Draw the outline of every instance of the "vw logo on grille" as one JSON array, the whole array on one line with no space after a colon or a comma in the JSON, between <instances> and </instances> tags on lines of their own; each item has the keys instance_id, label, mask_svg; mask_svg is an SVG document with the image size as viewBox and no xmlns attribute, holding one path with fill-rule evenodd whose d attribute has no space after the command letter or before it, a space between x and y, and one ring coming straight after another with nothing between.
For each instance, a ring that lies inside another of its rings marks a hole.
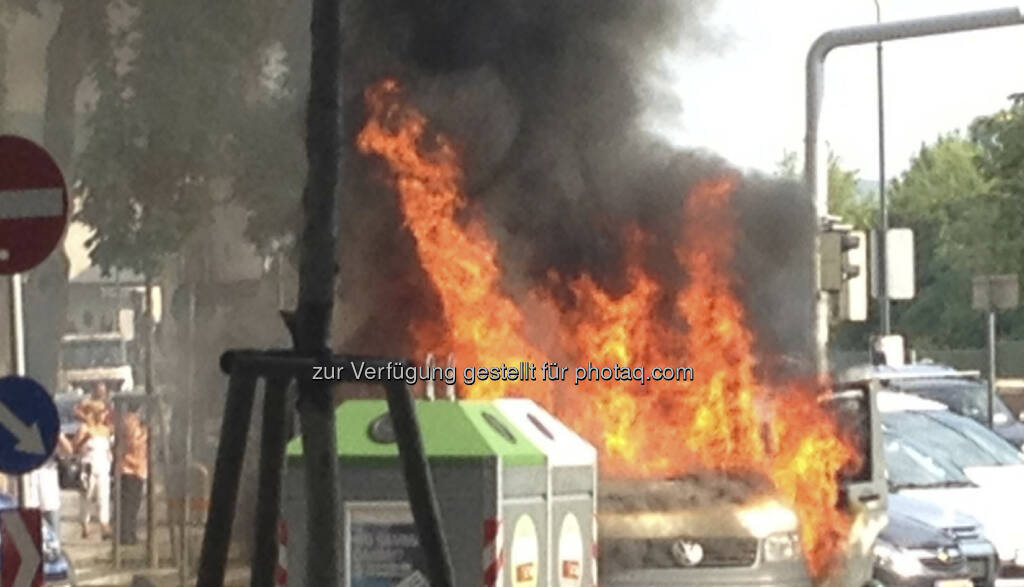
<instances>
[{"instance_id":1,"label":"vw logo on grille","mask_svg":"<svg viewBox=\"0 0 1024 587\"><path fill-rule=\"evenodd\" d=\"M698 543L685 540L679 540L672 545L671 552L673 557L677 563L683 566L690 567L696 566L703 560L704 554L703 547Z\"/></svg>"}]
</instances>

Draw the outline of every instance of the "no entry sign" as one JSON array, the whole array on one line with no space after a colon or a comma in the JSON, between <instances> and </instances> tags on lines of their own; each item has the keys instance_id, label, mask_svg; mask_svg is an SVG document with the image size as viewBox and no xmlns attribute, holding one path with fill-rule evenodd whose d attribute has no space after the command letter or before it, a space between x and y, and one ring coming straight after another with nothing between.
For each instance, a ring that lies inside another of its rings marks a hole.
<instances>
[{"instance_id":1,"label":"no entry sign","mask_svg":"<svg viewBox=\"0 0 1024 587\"><path fill-rule=\"evenodd\" d=\"M31 269L43 262L61 242L68 216L68 198L63 176L57 164L45 149L22 137L5 135L0 137L0 274L20 273Z\"/></svg>"}]
</instances>

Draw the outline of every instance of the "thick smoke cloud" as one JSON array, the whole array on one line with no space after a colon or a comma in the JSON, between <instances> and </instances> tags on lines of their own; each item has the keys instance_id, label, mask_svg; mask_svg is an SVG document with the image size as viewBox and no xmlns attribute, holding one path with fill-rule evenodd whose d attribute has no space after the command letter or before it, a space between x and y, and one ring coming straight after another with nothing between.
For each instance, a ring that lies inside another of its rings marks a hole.
<instances>
[{"instance_id":1,"label":"thick smoke cloud","mask_svg":"<svg viewBox=\"0 0 1024 587\"><path fill-rule=\"evenodd\" d=\"M445 0L366 0L349 3L345 27L345 86L347 131L350 145L363 120L362 89L386 75L398 78L438 130L450 136L462 151L468 192L501 244L501 257L511 290L529 287L553 269L565 279L587 272L612 291L624 290L622 227L633 221L662 243L647 252L646 267L677 288L686 282L670 250L685 227L680 220L683 198L697 182L730 169L726 163L706 154L674 150L638 128L638 118L650 107L662 112L680 109L647 85L653 59L681 46L714 47L717 38L702 26L712 2L669 0L563 0L556 2ZM405 326L413 317L440 310L422 271L417 267L413 242L403 229L394 195L383 180L381 166L352 152L345 173L340 336L343 347L364 352L405 353ZM736 265L753 324L766 351L804 356L809 347L809 275L806 261L811 239L810 211L794 185L746 175L735 196L742 233Z\"/></svg>"}]
</instances>

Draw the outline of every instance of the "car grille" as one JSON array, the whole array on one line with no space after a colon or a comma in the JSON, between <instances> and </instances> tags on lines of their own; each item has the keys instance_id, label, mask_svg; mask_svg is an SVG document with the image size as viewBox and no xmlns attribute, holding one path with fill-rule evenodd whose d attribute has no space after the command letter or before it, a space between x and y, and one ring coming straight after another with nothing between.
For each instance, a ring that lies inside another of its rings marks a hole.
<instances>
[{"instance_id":1,"label":"car grille","mask_svg":"<svg viewBox=\"0 0 1024 587\"><path fill-rule=\"evenodd\" d=\"M707 537L695 538L680 537L671 539L653 539L649 540L623 539L603 540L601 546L601 559L617 560L620 565L628 560L628 564L622 566L634 568L677 568L687 566L694 568L751 567L757 562L760 542L757 538ZM673 555L673 546L681 541L699 545L703 555L696 564L688 565L680 564Z\"/></svg>"},{"instance_id":2,"label":"car grille","mask_svg":"<svg viewBox=\"0 0 1024 587\"><path fill-rule=\"evenodd\" d=\"M922 558L921 563L928 568L935 570L943 571L960 567L964 564L965 560L962 554L955 557L949 557L944 560L939 558Z\"/></svg>"}]
</instances>

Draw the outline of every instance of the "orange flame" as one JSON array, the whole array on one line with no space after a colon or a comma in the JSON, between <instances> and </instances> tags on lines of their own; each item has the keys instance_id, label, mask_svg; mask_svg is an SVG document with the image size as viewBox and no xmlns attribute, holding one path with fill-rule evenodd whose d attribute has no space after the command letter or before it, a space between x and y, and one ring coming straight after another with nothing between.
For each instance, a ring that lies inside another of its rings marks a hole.
<instances>
[{"instance_id":1,"label":"orange flame","mask_svg":"<svg viewBox=\"0 0 1024 587\"><path fill-rule=\"evenodd\" d=\"M417 346L423 349L451 349L459 360L468 360L469 366L516 364L521 361L536 361L541 355L520 335L524 327L524 319L517 306L500 291L500 272L495 258L496 248L479 219L472 219L463 226L454 217L467 205L461 189L462 175L454 148L444 137L427 135L427 122L424 115L397 102L398 83L388 80L368 89L369 120L356 141L361 151L375 153L385 158L394 174L406 225L415 237L418 254L440 295L447 328L447 339L438 339L430 324L421 324L415 331ZM473 386L474 395L489 399L507 396L514 382L488 379ZM426 149L424 143L432 140L431 149ZM546 396L537 398L547 404Z\"/></svg>"},{"instance_id":2,"label":"orange flame","mask_svg":"<svg viewBox=\"0 0 1024 587\"><path fill-rule=\"evenodd\" d=\"M837 507L838 473L855 456L826 411L818 405L814 387L798 383L778 391L757 380L753 335L748 326L731 267L737 232L731 198L739 179L730 176L704 181L690 192L683 207L684 239L671 244L689 283L674 296L639 263L646 248L660 245L636 226L626 227L622 235L628 256L628 292L615 298L586 274L566 284L574 299L559 306L558 335L542 341L531 340L522 308L527 303L501 289L502 272L496 259L497 246L478 217L462 222L456 216L468 212L457 153L444 137L427 137L427 119L402 101L396 81L384 81L367 90L369 120L356 141L362 152L382 156L393 175L405 221L415 239L420 261L442 300L445 328L431 329L428 323L414 325L414 337L420 352L451 350L470 365L487 366L568 357L581 367L620 367L613 380L585 381L560 396L559 416L601 448L601 471L610 476L659 477L679 475L698 468L758 473L770 479L798 513L810 572L820 578L830 570L847 537L851 522ZM463 388L463 396L477 398L524 395L553 410L552 382L485 381ZM651 381L652 369L685 366L692 368L693 380ZM557 305L539 287L526 301ZM637 366L645 366L646 381L631 379ZM563 393L573 381L559 383Z\"/></svg>"}]
</instances>

